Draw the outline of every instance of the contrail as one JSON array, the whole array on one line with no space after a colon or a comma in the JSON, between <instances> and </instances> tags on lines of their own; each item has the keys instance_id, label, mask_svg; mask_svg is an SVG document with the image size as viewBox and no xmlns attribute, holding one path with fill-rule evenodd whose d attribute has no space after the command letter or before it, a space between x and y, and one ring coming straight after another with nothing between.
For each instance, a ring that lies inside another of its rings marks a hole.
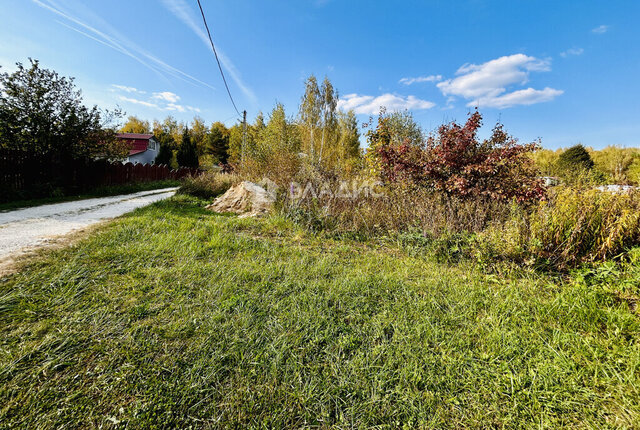
<instances>
[{"instance_id":1,"label":"contrail","mask_svg":"<svg viewBox=\"0 0 640 430\"><path fill-rule=\"evenodd\" d=\"M165 7L175 16L192 30L201 40L209 51L210 47L210 42L207 35L198 23L198 21L194 18L192 10L183 0L163 0ZM249 100L255 104L258 100L253 92L242 80L238 71L235 66L227 56L223 54L218 46L217 53L222 64L236 84Z\"/></svg>"},{"instance_id":2,"label":"contrail","mask_svg":"<svg viewBox=\"0 0 640 430\"><path fill-rule=\"evenodd\" d=\"M139 47L121 35L113 34L108 34L84 22L66 11L58 4L52 0L32 0L35 4L56 14L88 31L88 33L72 26L61 23L59 23L93 40L111 48L133 59L148 68L161 75L165 73L189 83L204 86L209 88L215 90L215 87L185 72L170 65ZM118 33L113 30L112 33Z\"/></svg>"}]
</instances>

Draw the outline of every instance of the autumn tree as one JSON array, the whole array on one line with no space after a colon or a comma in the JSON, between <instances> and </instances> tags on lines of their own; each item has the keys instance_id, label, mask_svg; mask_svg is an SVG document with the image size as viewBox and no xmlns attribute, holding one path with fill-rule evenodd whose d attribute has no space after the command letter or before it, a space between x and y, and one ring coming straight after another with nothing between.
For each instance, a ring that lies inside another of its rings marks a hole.
<instances>
[{"instance_id":1,"label":"autumn tree","mask_svg":"<svg viewBox=\"0 0 640 430\"><path fill-rule=\"evenodd\" d=\"M203 119L199 116L195 116L191 123L190 134L193 141L196 147L199 156L204 154L206 150L208 133L209 131Z\"/></svg>"},{"instance_id":2,"label":"autumn tree","mask_svg":"<svg viewBox=\"0 0 640 430\"><path fill-rule=\"evenodd\" d=\"M320 164L323 160L323 155L330 160L335 162L336 156L340 154L336 145L339 137L337 133L338 129L338 123L336 117L336 113L338 97L337 93L328 78L325 78L320 89L321 103L321 127L322 131L318 161Z\"/></svg>"},{"instance_id":3,"label":"autumn tree","mask_svg":"<svg viewBox=\"0 0 640 430\"><path fill-rule=\"evenodd\" d=\"M238 123L229 128L229 136L228 163L234 167L240 166L242 159L242 148L243 132L243 128L242 124Z\"/></svg>"},{"instance_id":4,"label":"autumn tree","mask_svg":"<svg viewBox=\"0 0 640 430\"><path fill-rule=\"evenodd\" d=\"M557 161L561 151L559 150L554 151L552 150L540 148L534 152L530 154L530 157L542 175L553 176L557 175Z\"/></svg>"},{"instance_id":5,"label":"autumn tree","mask_svg":"<svg viewBox=\"0 0 640 430\"><path fill-rule=\"evenodd\" d=\"M339 139L339 146L343 160L350 160L359 157L361 153L359 140L360 136L357 118L352 109L347 112L338 112L337 119L338 117Z\"/></svg>"},{"instance_id":6,"label":"autumn tree","mask_svg":"<svg viewBox=\"0 0 640 430\"><path fill-rule=\"evenodd\" d=\"M529 201L541 198L544 194L544 190L529 154L538 148L538 143L521 144L514 138L506 133L501 123L495 126L490 137L482 141L478 137L478 131L482 123L481 113L474 111L463 126L453 122L440 126L436 133L427 138L424 147L406 142L398 145L392 142L388 118L383 116L376 130L369 135L370 143L375 149L379 162L381 179L388 183L407 183L462 198L489 198L497 200L509 200L514 198L520 201Z\"/></svg>"},{"instance_id":7,"label":"autumn tree","mask_svg":"<svg viewBox=\"0 0 640 430\"><path fill-rule=\"evenodd\" d=\"M129 116L125 124L118 130L122 133L126 133L147 134L151 133L151 129L149 121L141 119L135 116Z\"/></svg>"},{"instance_id":8,"label":"autumn tree","mask_svg":"<svg viewBox=\"0 0 640 430\"><path fill-rule=\"evenodd\" d=\"M322 121L323 97L317 81L313 74L305 81L305 91L302 97L299 109L298 119L302 138L303 149L312 160L316 160L318 130L320 129Z\"/></svg>"},{"instance_id":9,"label":"autumn tree","mask_svg":"<svg viewBox=\"0 0 640 430\"><path fill-rule=\"evenodd\" d=\"M178 148L173 131L171 128L171 123L166 121L160 122L154 119L152 131L156 140L160 146L159 152L155 160L155 164L171 165L173 160L174 152Z\"/></svg>"},{"instance_id":10,"label":"autumn tree","mask_svg":"<svg viewBox=\"0 0 640 430\"><path fill-rule=\"evenodd\" d=\"M277 103L270 114L267 122L263 127L259 124L254 124L254 141L245 148L245 154L242 166L243 171L256 177L265 176L282 185L294 175L299 166L299 155L300 147L299 128L292 120L287 117L284 107L281 103Z\"/></svg>"},{"instance_id":11,"label":"autumn tree","mask_svg":"<svg viewBox=\"0 0 640 430\"><path fill-rule=\"evenodd\" d=\"M260 140L263 151L267 153L282 152L297 155L300 148L300 142L297 128L292 121L287 118L284 105L278 102L270 114L269 119L265 127L260 131Z\"/></svg>"},{"instance_id":12,"label":"autumn tree","mask_svg":"<svg viewBox=\"0 0 640 430\"><path fill-rule=\"evenodd\" d=\"M246 146L251 150L255 147L262 137L266 128L266 123L262 112L258 112L258 113L253 123L247 127Z\"/></svg>"},{"instance_id":13,"label":"autumn tree","mask_svg":"<svg viewBox=\"0 0 640 430\"><path fill-rule=\"evenodd\" d=\"M637 148L624 148L613 146L608 146L603 149L598 151L590 151L591 157L594 163L594 167L608 176L608 182L619 184L626 184L634 181L634 175L631 168L637 161L640 161L640 153Z\"/></svg>"}]
</instances>

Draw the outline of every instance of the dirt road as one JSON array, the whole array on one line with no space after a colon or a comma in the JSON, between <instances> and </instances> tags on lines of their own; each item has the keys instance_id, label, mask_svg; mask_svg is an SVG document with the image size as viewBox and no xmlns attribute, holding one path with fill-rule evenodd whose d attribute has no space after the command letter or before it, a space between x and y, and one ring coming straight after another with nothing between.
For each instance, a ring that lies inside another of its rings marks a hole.
<instances>
[{"instance_id":1,"label":"dirt road","mask_svg":"<svg viewBox=\"0 0 640 430\"><path fill-rule=\"evenodd\" d=\"M8 212L0 212L0 266L5 263L28 250L33 250L47 245L57 236L64 235L90 226L105 220L117 217L135 209L172 196L177 188L167 188L132 194L82 200L56 204L52 204L16 210Z\"/></svg>"}]
</instances>

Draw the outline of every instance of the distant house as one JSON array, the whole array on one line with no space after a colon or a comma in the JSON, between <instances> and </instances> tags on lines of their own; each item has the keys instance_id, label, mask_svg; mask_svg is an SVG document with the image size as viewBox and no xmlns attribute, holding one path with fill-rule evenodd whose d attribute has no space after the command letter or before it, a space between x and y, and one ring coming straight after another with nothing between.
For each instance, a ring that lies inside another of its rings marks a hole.
<instances>
[{"instance_id":1,"label":"distant house","mask_svg":"<svg viewBox=\"0 0 640 430\"><path fill-rule=\"evenodd\" d=\"M160 145L151 134L121 133L117 134L117 138L126 142L129 144L129 154L126 161L135 164L153 164L158 154Z\"/></svg>"}]
</instances>

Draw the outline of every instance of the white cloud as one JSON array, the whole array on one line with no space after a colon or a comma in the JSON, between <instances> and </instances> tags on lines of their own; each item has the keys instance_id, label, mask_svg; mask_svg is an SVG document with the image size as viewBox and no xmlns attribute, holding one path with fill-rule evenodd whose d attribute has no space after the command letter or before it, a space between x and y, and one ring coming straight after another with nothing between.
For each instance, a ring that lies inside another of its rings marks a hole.
<instances>
[{"instance_id":1,"label":"white cloud","mask_svg":"<svg viewBox=\"0 0 640 430\"><path fill-rule=\"evenodd\" d=\"M168 103L164 109L164 110L171 111L175 111L183 113L188 111L197 113L201 112L200 109L190 106L179 105L174 103Z\"/></svg>"},{"instance_id":2,"label":"white cloud","mask_svg":"<svg viewBox=\"0 0 640 430\"><path fill-rule=\"evenodd\" d=\"M600 25L600 26L593 28L591 31L596 34L603 34L605 33L609 30L609 26L607 25Z\"/></svg>"},{"instance_id":3,"label":"white cloud","mask_svg":"<svg viewBox=\"0 0 640 430\"><path fill-rule=\"evenodd\" d=\"M436 86L446 95L453 95L468 98L492 95L497 95L505 91L505 87L515 84L524 84L528 81L529 71L545 71L550 69L548 61L538 59L521 54L509 55L479 65L467 64L458 69L456 73L458 77L441 82Z\"/></svg>"},{"instance_id":4,"label":"white cloud","mask_svg":"<svg viewBox=\"0 0 640 430\"><path fill-rule=\"evenodd\" d=\"M165 92L154 92L152 98L162 100L171 103L175 103L180 100L180 98L177 94L167 91L163 91Z\"/></svg>"},{"instance_id":5,"label":"white cloud","mask_svg":"<svg viewBox=\"0 0 640 430\"><path fill-rule=\"evenodd\" d=\"M119 96L118 98L122 101L123 101L144 106L157 109L162 109L157 104L150 102L124 96Z\"/></svg>"},{"instance_id":6,"label":"white cloud","mask_svg":"<svg viewBox=\"0 0 640 430\"><path fill-rule=\"evenodd\" d=\"M569 56L578 56L583 54L585 49L581 48L572 48L560 53L561 57L565 58Z\"/></svg>"},{"instance_id":7,"label":"white cloud","mask_svg":"<svg viewBox=\"0 0 640 430\"><path fill-rule=\"evenodd\" d=\"M186 25L199 37L209 50L211 49L211 43L201 24L199 19L195 17L192 8L183 0L163 0L165 7L176 17ZM239 72L231 61L217 45L216 50L220 61L231 77L236 84L249 100L255 104L257 99L253 92L243 81Z\"/></svg>"},{"instance_id":8,"label":"white cloud","mask_svg":"<svg viewBox=\"0 0 640 430\"><path fill-rule=\"evenodd\" d=\"M564 91L547 87L542 90L538 90L531 88L520 90L494 97L481 98L468 103L467 107L482 107L505 108L511 107L517 105L530 105L543 102L551 101L556 97L564 93Z\"/></svg>"},{"instance_id":9,"label":"white cloud","mask_svg":"<svg viewBox=\"0 0 640 430\"><path fill-rule=\"evenodd\" d=\"M201 113L200 109L196 107L185 105L181 105L177 103L181 98L181 97L174 93L167 91L162 92L154 92L152 96L146 100L143 100L122 95L118 95L118 99L122 101L164 111L173 111L182 113L187 112ZM115 88L123 92L132 93L145 94L142 92L133 87L130 87L118 85L111 85Z\"/></svg>"},{"instance_id":10,"label":"white cloud","mask_svg":"<svg viewBox=\"0 0 640 430\"><path fill-rule=\"evenodd\" d=\"M169 103L165 108L166 110L171 111L185 112L186 110L183 106L172 103Z\"/></svg>"},{"instance_id":11,"label":"white cloud","mask_svg":"<svg viewBox=\"0 0 640 430\"><path fill-rule=\"evenodd\" d=\"M393 94L387 93L377 97L364 95L352 94L348 94L338 100L338 108L345 111L352 110L357 114L366 114L373 115L379 113L381 107L385 107L388 111L411 110L419 110L430 109L436 105L429 101L419 99L411 95L405 98Z\"/></svg>"},{"instance_id":12,"label":"white cloud","mask_svg":"<svg viewBox=\"0 0 640 430\"><path fill-rule=\"evenodd\" d=\"M145 91L142 91L134 87L126 86L122 85L112 84L112 87L116 89L124 92L131 93L145 94Z\"/></svg>"},{"instance_id":13,"label":"white cloud","mask_svg":"<svg viewBox=\"0 0 640 430\"><path fill-rule=\"evenodd\" d=\"M470 101L466 106L503 107L509 107L521 104L532 104L551 100L563 92L548 87L543 90L537 90L530 88L507 93L507 89L515 85L524 85L529 82L530 72L544 72L550 70L550 61L521 54L507 55L478 65L474 64L466 64L459 68L456 73L457 77L440 82L437 86L445 96L461 97Z\"/></svg>"},{"instance_id":14,"label":"white cloud","mask_svg":"<svg viewBox=\"0 0 640 430\"><path fill-rule=\"evenodd\" d=\"M410 78L406 77L399 80L399 83L406 85L411 85L415 83L432 82L438 82L442 80L442 76L440 75L431 75L427 76L413 77Z\"/></svg>"}]
</instances>

